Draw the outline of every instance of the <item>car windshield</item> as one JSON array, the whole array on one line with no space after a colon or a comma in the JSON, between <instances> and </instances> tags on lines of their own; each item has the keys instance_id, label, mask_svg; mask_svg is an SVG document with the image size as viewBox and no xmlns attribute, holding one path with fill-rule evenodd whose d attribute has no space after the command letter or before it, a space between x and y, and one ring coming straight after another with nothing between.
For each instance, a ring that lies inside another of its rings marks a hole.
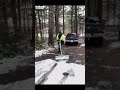
<instances>
[{"instance_id":1,"label":"car windshield","mask_svg":"<svg viewBox=\"0 0 120 90\"><path fill-rule=\"evenodd\" d=\"M75 35L73 34L69 34L66 36L71 37L75 37Z\"/></svg>"}]
</instances>

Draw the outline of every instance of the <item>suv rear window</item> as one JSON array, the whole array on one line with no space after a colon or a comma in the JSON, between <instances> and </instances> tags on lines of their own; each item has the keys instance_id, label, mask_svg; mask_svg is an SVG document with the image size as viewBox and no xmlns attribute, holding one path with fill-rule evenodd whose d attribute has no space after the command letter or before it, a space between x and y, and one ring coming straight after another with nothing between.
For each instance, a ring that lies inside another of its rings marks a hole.
<instances>
[{"instance_id":1,"label":"suv rear window","mask_svg":"<svg viewBox=\"0 0 120 90\"><path fill-rule=\"evenodd\" d=\"M67 37L75 37L75 35L73 34L68 34Z\"/></svg>"}]
</instances>

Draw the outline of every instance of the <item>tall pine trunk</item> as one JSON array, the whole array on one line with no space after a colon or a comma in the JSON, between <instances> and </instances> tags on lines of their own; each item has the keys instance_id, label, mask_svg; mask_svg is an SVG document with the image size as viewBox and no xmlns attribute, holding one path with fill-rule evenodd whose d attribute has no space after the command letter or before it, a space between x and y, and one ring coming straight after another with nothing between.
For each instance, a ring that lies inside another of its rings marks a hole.
<instances>
[{"instance_id":1,"label":"tall pine trunk","mask_svg":"<svg viewBox=\"0 0 120 90\"><path fill-rule=\"evenodd\" d=\"M65 29L64 18L64 4L63 6L63 33L65 33Z\"/></svg>"},{"instance_id":2,"label":"tall pine trunk","mask_svg":"<svg viewBox=\"0 0 120 90\"><path fill-rule=\"evenodd\" d=\"M41 36L41 41L42 39L42 27L40 26L42 26L40 18L40 11L38 9L38 14L39 26L39 32Z\"/></svg>"},{"instance_id":3,"label":"tall pine trunk","mask_svg":"<svg viewBox=\"0 0 120 90\"><path fill-rule=\"evenodd\" d=\"M34 46L35 42L35 0L32 0L32 37L31 44L34 48L35 44Z\"/></svg>"},{"instance_id":4,"label":"tall pine trunk","mask_svg":"<svg viewBox=\"0 0 120 90\"><path fill-rule=\"evenodd\" d=\"M59 30L59 6L57 4L55 7L55 22L56 32L56 36L58 34Z\"/></svg>"},{"instance_id":5,"label":"tall pine trunk","mask_svg":"<svg viewBox=\"0 0 120 90\"><path fill-rule=\"evenodd\" d=\"M19 0L17 0L18 10L18 18L19 26L19 30L21 30L21 9L20 11L21 5L21 1Z\"/></svg>"},{"instance_id":6,"label":"tall pine trunk","mask_svg":"<svg viewBox=\"0 0 120 90\"><path fill-rule=\"evenodd\" d=\"M53 34L53 28L54 24L53 26L54 22L53 19L54 21L53 12L53 6L51 4L49 7L49 43L47 44L52 45L54 45Z\"/></svg>"},{"instance_id":7,"label":"tall pine trunk","mask_svg":"<svg viewBox=\"0 0 120 90\"><path fill-rule=\"evenodd\" d=\"M73 5L71 8L71 33L73 33Z\"/></svg>"},{"instance_id":8,"label":"tall pine trunk","mask_svg":"<svg viewBox=\"0 0 120 90\"><path fill-rule=\"evenodd\" d=\"M11 0L11 6L12 16L14 28L14 32L17 32L17 28L18 30L17 25L17 19L16 6L16 0Z\"/></svg>"},{"instance_id":9,"label":"tall pine trunk","mask_svg":"<svg viewBox=\"0 0 120 90\"><path fill-rule=\"evenodd\" d=\"M77 5L75 5L75 30L76 36L78 33L78 26L77 13Z\"/></svg>"}]
</instances>

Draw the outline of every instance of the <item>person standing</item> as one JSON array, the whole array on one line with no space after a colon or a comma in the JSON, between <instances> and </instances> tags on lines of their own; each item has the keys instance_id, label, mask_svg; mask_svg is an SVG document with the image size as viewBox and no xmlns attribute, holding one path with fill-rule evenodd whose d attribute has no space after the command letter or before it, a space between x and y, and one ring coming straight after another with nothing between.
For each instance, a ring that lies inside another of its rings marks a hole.
<instances>
[{"instance_id":1,"label":"person standing","mask_svg":"<svg viewBox=\"0 0 120 90\"><path fill-rule=\"evenodd\" d=\"M57 34L56 39L58 42L58 44L59 48L58 53L61 53L60 46L62 47L63 46L65 42L65 37L66 37L61 31Z\"/></svg>"}]
</instances>

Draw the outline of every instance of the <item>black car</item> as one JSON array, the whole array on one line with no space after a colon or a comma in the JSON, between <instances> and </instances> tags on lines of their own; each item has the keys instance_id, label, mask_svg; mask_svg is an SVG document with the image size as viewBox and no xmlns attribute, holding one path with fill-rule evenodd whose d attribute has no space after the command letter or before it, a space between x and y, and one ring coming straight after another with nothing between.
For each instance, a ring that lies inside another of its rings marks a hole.
<instances>
[{"instance_id":1,"label":"black car","mask_svg":"<svg viewBox=\"0 0 120 90\"><path fill-rule=\"evenodd\" d=\"M72 45L70 44L74 45L78 45L78 38L75 33L68 33L66 37L65 44L66 45Z\"/></svg>"},{"instance_id":2,"label":"black car","mask_svg":"<svg viewBox=\"0 0 120 90\"><path fill-rule=\"evenodd\" d=\"M100 21L98 17L88 17L87 19L86 17L86 21L85 32L85 40L86 44L89 42L94 42L99 45L103 45L104 29L104 26L102 22Z\"/></svg>"}]
</instances>

